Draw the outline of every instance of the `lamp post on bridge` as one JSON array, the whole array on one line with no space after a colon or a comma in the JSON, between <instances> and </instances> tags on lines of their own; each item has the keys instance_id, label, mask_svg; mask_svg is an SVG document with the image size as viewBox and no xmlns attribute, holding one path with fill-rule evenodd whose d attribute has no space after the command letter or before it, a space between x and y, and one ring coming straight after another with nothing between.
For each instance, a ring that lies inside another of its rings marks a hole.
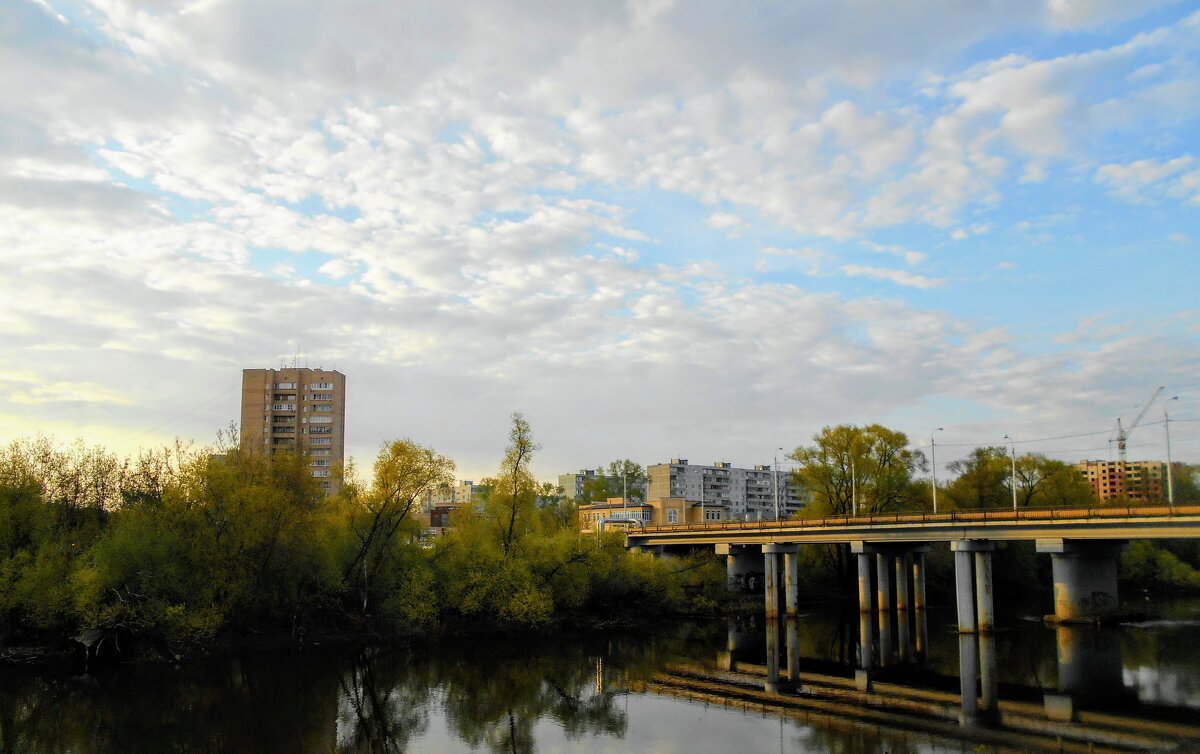
<instances>
[{"instance_id":1,"label":"lamp post on bridge","mask_svg":"<svg viewBox=\"0 0 1200 754\"><path fill-rule=\"evenodd\" d=\"M1007 433L1003 438L1009 441L1011 449L1011 475L1012 503L1014 512L1017 511L1016 471L1015 462L1015 442Z\"/></svg>"},{"instance_id":2,"label":"lamp post on bridge","mask_svg":"<svg viewBox=\"0 0 1200 754\"><path fill-rule=\"evenodd\" d=\"M1171 452L1169 428L1169 415L1166 407L1164 405L1164 427L1166 439L1167 471L1168 503L1172 508L1174 504L1173 482L1172 469ZM1174 396L1166 400L1166 405L1173 401L1178 400L1178 396Z\"/></svg>"},{"instance_id":3,"label":"lamp post on bridge","mask_svg":"<svg viewBox=\"0 0 1200 754\"><path fill-rule=\"evenodd\" d=\"M936 515L938 511L937 498L936 463L936 449L934 434L937 431L943 431L944 428L940 427L930 432L931 444L931 467L932 497L933 511Z\"/></svg>"},{"instance_id":4,"label":"lamp post on bridge","mask_svg":"<svg viewBox=\"0 0 1200 754\"><path fill-rule=\"evenodd\" d=\"M772 468L774 502L775 516L776 521L780 520L779 492L778 471L778 453L784 449L781 447L776 449L774 457L774 464Z\"/></svg>"}]
</instances>

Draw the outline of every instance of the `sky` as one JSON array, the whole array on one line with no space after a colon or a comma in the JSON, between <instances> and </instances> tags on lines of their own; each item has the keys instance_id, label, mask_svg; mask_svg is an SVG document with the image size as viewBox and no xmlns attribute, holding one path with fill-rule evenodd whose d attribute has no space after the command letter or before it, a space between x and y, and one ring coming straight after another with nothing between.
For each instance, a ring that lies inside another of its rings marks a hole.
<instances>
[{"instance_id":1,"label":"sky","mask_svg":"<svg viewBox=\"0 0 1200 754\"><path fill-rule=\"evenodd\" d=\"M515 2L10 0L0 7L0 322L11 344L0 368L0 442L39 433L129 452L182 438L206 445L239 414L240 369L297 363L347 374L347 451L366 469L383 441L406 436L457 460L460 478L481 478L498 468L513 411L523 412L541 446L533 470L543 479L611 460L771 463L831 424L881 422L926 447L936 431L938 468L983 443L1070 460L1111 457L1116 418L1130 424L1159 385L1166 388L1129 439L1130 458L1165 458L1164 408L1169 409L1173 459L1200 462L1200 3L1051 0L875 2Z\"/></svg>"}]
</instances>

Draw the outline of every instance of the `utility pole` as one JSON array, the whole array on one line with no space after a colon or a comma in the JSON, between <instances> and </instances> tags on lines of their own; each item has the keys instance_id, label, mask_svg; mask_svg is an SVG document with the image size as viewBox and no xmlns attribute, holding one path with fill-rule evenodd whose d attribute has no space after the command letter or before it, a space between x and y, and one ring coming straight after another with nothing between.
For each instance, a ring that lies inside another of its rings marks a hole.
<instances>
[{"instance_id":1,"label":"utility pole","mask_svg":"<svg viewBox=\"0 0 1200 754\"><path fill-rule=\"evenodd\" d=\"M1167 472L1168 500L1169 506L1173 507L1174 501L1172 466L1169 427L1169 416L1166 408L1164 405L1164 427L1166 438ZM1167 405L1171 401L1178 400L1178 396L1173 396L1166 401Z\"/></svg>"},{"instance_id":2,"label":"utility pole","mask_svg":"<svg viewBox=\"0 0 1200 754\"><path fill-rule=\"evenodd\" d=\"M931 432L931 473L933 513L938 513L937 496L936 463L936 449L934 436L934 432L944 430L941 426Z\"/></svg>"},{"instance_id":3,"label":"utility pole","mask_svg":"<svg viewBox=\"0 0 1200 754\"><path fill-rule=\"evenodd\" d=\"M1012 471L1011 475L1012 503L1014 512L1017 511L1016 471L1015 464L1015 443L1013 439L1006 434L1003 438L1009 440L1011 449L1011 453Z\"/></svg>"},{"instance_id":4,"label":"utility pole","mask_svg":"<svg viewBox=\"0 0 1200 754\"><path fill-rule=\"evenodd\" d=\"M774 458L774 464L772 468L774 499L774 505L776 521L780 520L779 489L778 476L778 453L783 448L777 448Z\"/></svg>"}]
</instances>

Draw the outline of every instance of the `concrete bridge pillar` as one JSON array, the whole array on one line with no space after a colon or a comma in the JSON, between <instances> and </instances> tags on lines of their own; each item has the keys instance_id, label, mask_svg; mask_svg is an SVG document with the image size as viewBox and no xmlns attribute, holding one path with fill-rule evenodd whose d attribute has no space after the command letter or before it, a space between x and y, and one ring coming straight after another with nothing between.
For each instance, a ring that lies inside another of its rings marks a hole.
<instances>
[{"instance_id":1,"label":"concrete bridge pillar","mask_svg":"<svg viewBox=\"0 0 1200 754\"><path fill-rule=\"evenodd\" d=\"M856 671L855 676L856 687L861 691L870 691L871 672L874 666L873 623L873 614L868 610L861 610L860 614L859 633L859 667Z\"/></svg>"},{"instance_id":2,"label":"concrete bridge pillar","mask_svg":"<svg viewBox=\"0 0 1200 754\"><path fill-rule=\"evenodd\" d=\"M764 585L765 615L768 621L778 620L779 614L778 571L778 555L769 545L764 548L763 554L764 562Z\"/></svg>"},{"instance_id":3,"label":"concrete bridge pillar","mask_svg":"<svg viewBox=\"0 0 1200 754\"><path fill-rule=\"evenodd\" d=\"M878 612L879 636L879 663L882 668L894 664L895 658L892 630L892 612ZM901 616L902 621L905 616Z\"/></svg>"},{"instance_id":4,"label":"concrete bridge pillar","mask_svg":"<svg viewBox=\"0 0 1200 754\"><path fill-rule=\"evenodd\" d=\"M951 548L954 553L955 564L958 629L960 633L972 633L992 630L994 611L991 584L991 553L994 549L994 542L986 540L961 540L951 542ZM973 563L977 566L975 575L972 571Z\"/></svg>"},{"instance_id":5,"label":"concrete bridge pillar","mask_svg":"<svg viewBox=\"0 0 1200 754\"><path fill-rule=\"evenodd\" d=\"M798 597L799 565L798 561L799 545L792 545L791 549L785 550L783 554L784 568L784 583L786 616L790 618L798 618Z\"/></svg>"},{"instance_id":6,"label":"concrete bridge pillar","mask_svg":"<svg viewBox=\"0 0 1200 754\"><path fill-rule=\"evenodd\" d=\"M928 616L925 610L920 610L915 612L916 624L914 638L915 661L923 663L927 658L929 640L928 621Z\"/></svg>"},{"instance_id":7,"label":"concrete bridge pillar","mask_svg":"<svg viewBox=\"0 0 1200 754\"><path fill-rule=\"evenodd\" d=\"M978 686L979 672L978 641L976 635L965 633L959 633L959 654L960 664L959 668L960 688L960 725L969 726L976 724L978 716Z\"/></svg>"},{"instance_id":8,"label":"concrete bridge pillar","mask_svg":"<svg viewBox=\"0 0 1200 754\"><path fill-rule=\"evenodd\" d=\"M797 609L798 567L796 558L800 545L773 543L763 546L766 617L770 619L779 617L779 562L781 555L784 559L785 571L783 583L788 614L795 615Z\"/></svg>"},{"instance_id":9,"label":"concrete bridge pillar","mask_svg":"<svg viewBox=\"0 0 1200 754\"><path fill-rule=\"evenodd\" d=\"M900 612L906 611L909 606L909 573L911 569L912 554L904 553L896 557L895 564L896 590L896 609Z\"/></svg>"},{"instance_id":10,"label":"concrete bridge pillar","mask_svg":"<svg viewBox=\"0 0 1200 754\"><path fill-rule=\"evenodd\" d=\"M922 611L926 608L925 555L923 551L913 552L912 570L914 598L914 609L918 611Z\"/></svg>"},{"instance_id":11,"label":"concrete bridge pillar","mask_svg":"<svg viewBox=\"0 0 1200 754\"><path fill-rule=\"evenodd\" d=\"M974 553L975 559L975 588L977 623L977 630L982 633L988 633L992 631L994 626L994 617L992 571L992 552L978 551Z\"/></svg>"},{"instance_id":12,"label":"concrete bridge pillar","mask_svg":"<svg viewBox=\"0 0 1200 754\"><path fill-rule=\"evenodd\" d=\"M714 548L717 555L726 557L727 584L731 590L739 591L747 588L745 584L746 575L753 572L757 572L757 563L760 552L758 546L731 544L716 544Z\"/></svg>"},{"instance_id":13,"label":"concrete bridge pillar","mask_svg":"<svg viewBox=\"0 0 1200 754\"><path fill-rule=\"evenodd\" d=\"M899 656L898 658L901 663L907 663L912 660L915 653L909 621L909 614L906 612L897 612L897 643L899 651Z\"/></svg>"},{"instance_id":14,"label":"concrete bridge pillar","mask_svg":"<svg viewBox=\"0 0 1200 754\"><path fill-rule=\"evenodd\" d=\"M858 583L858 598L860 612L871 612L872 589L871 566L871 556L864 552L857 552Z\"/></svg>"},{"instance_id":15,"label":"concrete bridge pillar","mask_svg":"<svg viewBox=\"0 0 1200 754\"><path fill-rule=\"evenodd\" d=\"M888 612L891 608L891 570L892 555L880 551L876 556L877 601L876 607L879 612Z\"/></svg>"},{"instance_id":16,"label":"concrete bridge pillar","mask_svg":"<svg viewBox=\"0 0 1200 754\"><path fill-rule=\"evenodd\" d=\"M1117 579L1117 563L1120 552L1128 546L1128 542L1115 540L1102 541L1053 539L1036 541L1037 552L1051 554L1054 586L1054 614L1046 618L1060 622L1093 622L1098 619L1115 614L1119 607Z\"/></svg>"}]
</instances>

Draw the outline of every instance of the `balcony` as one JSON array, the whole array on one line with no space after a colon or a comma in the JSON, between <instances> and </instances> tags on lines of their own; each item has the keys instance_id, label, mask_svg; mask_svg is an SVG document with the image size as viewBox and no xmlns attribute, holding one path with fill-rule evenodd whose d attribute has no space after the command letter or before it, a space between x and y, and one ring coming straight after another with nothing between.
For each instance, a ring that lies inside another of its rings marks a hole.
<instances>
[{"instance_id":1,"label":"balcony","mask_svg":"<svg viewBox=\"0 0 1200 754\"><path fill-rule=\"evenodd\" d=\"M276 403L272 405L272 412L296 412L296 405L287 403Z\"/></svg>"}]
</instances>

